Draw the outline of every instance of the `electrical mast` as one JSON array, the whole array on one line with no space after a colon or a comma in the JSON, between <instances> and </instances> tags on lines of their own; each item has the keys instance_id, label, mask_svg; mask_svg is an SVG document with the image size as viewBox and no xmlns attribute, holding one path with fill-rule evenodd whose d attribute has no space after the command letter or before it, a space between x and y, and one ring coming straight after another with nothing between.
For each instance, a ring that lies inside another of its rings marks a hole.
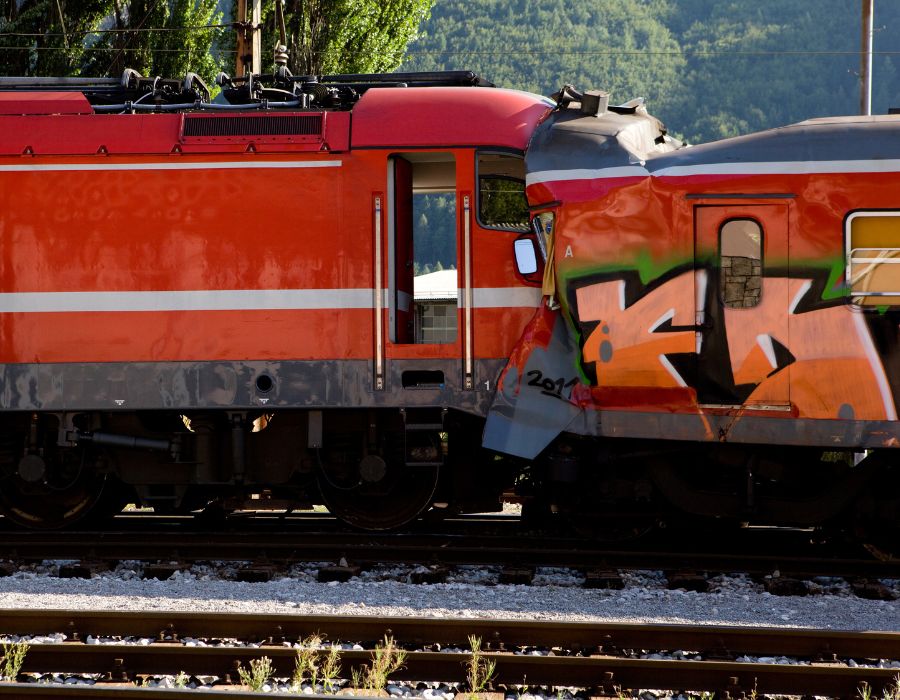
<instances>
[{"instance_id":1,"label":"electrical mast","mask_svg":"<svg viewBox=\"0 0 900 700\"><path fill-rule=\"evenodd\" d=\"M872 79L873 46L874 24L874 0L862 0L861 46L860 81L860 115L871 115Z\"/></svg>"},{"instance_id":2,"label":"electrical mast","mask_svg":"<svg viewBox=\"0 0 900 700\"><path fill-rule=\"evenodd\" d=\"M250 73L257 74L261 73L260 57L261 53L261 38L260 34L261 14L261 0L237 0L236 24L237 34L236 60L235 71L237 78Z\"/></svg>"}]
</instances>

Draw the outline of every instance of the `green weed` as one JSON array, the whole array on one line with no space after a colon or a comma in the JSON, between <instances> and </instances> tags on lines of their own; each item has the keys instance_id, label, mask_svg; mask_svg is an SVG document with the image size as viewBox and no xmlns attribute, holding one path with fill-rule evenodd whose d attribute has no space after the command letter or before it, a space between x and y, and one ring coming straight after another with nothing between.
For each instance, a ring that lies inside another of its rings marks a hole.
<instances>
[{"instance_id":1,"label":"green weed","mask_svg":"<svg viewBox=\"0 0 900 700\"><path fill-rule=\"evenodd\" d=\"M262 691L263 687L272 675L272 662L268 657L264 656L258 659L254 659L250 661L250 670L248 671L241 666L238 670L241 681L252 690L256 692Z\"/></svg>"},{"instance_id":2,"label":"green weed","mask_svg":"<svg viewBox=\"0 0 900 700\"><path fill-rule=\"evenodd\" d=\"M14 643L3 643L2 647L3 653L2 660L0 660L0 679L7 681L15 681L20 672L24 662L25 657L29 649L29 644L23 641Z\"/></svg>"},{"instance_id":3,"label":"green weed","mask_svg":"<svg viewBox=\"0 0 900 700\"><path fill-rule=\"evenodd\" d=\"M352 683L354 688L361 688L367 691L380 692L385 689L388 677L402 667L406 658L406 651L399 648L392 636L385 635L383 643L378 643L372 654L372 659L369 665L352 670Z\"/></svg>"},{"instance_id":4,"label":"green weed","mask_svg":"<svg viewBox=\"0 0 900 700\"><path fill-rule=\"evenodd\" d=\"M481 653L482 639L474 635L470 635L469 640L471 652L470 658L466 664L467 675L470 691L469 696L470 700L477 700L482 693L495 676L496 665L494 661L485 659Z\"/></svg>"}]
</instances>

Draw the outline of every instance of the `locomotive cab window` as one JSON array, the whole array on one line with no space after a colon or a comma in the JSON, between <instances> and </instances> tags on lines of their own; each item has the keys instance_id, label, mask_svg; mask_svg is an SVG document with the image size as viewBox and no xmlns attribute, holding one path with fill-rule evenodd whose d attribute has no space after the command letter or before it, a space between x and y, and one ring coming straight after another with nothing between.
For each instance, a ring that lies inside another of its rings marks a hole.
<instances>
[{"instance_id":1,"label":"locomotive cab window","mask_svg":"<svg viewBox=\"0 0 900 700\"><path fill-rule=\"evenodd\" d=\"M389 221L391 244L389 252L390 280L390 340L395 343L451 343L456 341L458 313L456 163L451 153L417 153L394 155L389 162L389 185L392 191L389 201Z\"/></svg>"},{"instance_id":2,"label":"locomotive cab window","mask_svg":"<svg viewBox=\"0 0 900 700\"><path fill-rule=\"evenodd\" d=\"M733 219L724 223L721 228L719 245L720 297L725 308L753 308L759 304L761 297L763 233L760 223L751 219Z\"/></svg>"},{"instance_id":3,"label":"locomotive cab window","mask_svg":"<svg viewBox=\"0 0 900 700\"><path fill-rule=\"evenodd\" d=\"M900 306L900 212L883 211L855 212L847 217L845 227L847 267L846 276L852 303L862 307Z\"/></svg>"},{"instance_id":4,"label":"locomotive cab window","mask_svg":"<svg viewBox=\"0 0 900 700\"><path fill-rule=\"evenodd\" d=\"M521 156L502 153L480 153L478 157L478 217L480 225L485 228L519 232L527 232L529 228L529 213L527 200L525 194L525 169L524 160Z\"/></svg>"}]
</instances>

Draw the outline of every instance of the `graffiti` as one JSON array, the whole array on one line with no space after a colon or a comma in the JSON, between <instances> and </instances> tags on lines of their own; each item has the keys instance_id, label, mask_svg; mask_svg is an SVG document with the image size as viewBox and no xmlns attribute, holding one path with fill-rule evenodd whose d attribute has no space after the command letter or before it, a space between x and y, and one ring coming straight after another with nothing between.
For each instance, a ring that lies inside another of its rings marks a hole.
<instances>
[{"instance_id":1,"label":"graffiti","mask_svg":"<svg viewBox=\"0 0 900 700\"><path fill-rule=\"evenodd\" d=\"M527 372L525 375L532 378L527 382L527 386L536 387L540 388L543 395L549 396L564 400L569 400L562 394L565 389L574 387L578 382L578 378L572 378L567 380L563 377L555 379L544 377L542 371L535 369Z\"/></svg>"},{"instance_id":2,"label":"graffiti","mask_svg":"<svg viewBox=\"0 0 900 700\"><path fill-rule=\"evenodd\" d=\"M630 304L626 304L626 280L607 281L576 289L575 294L579 319L584 329L593 328L587 335L582 350L583 363L593 363L597 384L608 386L634 386L673 387L686 385L685 379L674 369L667 355L695 352L694 305L694 275L692 271L683 273Z\"/></svg>"},{"instance_id":3,"label":"graffiti","mask_svg":"<svg viewBox=\"0 0 900 700\"><path fill-rule=\"evenodd\" d=\"M582 336L582 362L595 387L694 388L694 408L706 404L795 407L800 417L867 420L896 420L894 398L868 323L868 316L838 301L821 302L822 280L820 274L805 278L781 276L763 277L759 303L752 308L728 308L718 302L715 284L706 287L705 271L684 270L646 290L636 290L636 278L610 279L589 283L570 280Z\"/></svg>"}]
</instances>

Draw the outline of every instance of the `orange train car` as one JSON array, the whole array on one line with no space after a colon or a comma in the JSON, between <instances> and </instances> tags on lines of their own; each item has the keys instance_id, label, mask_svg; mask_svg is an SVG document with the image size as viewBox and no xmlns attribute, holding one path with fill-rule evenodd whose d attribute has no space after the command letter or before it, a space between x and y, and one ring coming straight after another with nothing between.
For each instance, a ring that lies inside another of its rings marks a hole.
<instances>
[{"instance_id":1,"label":"orange train car","mask_svg":"<svg viewBox=\"0 0 900 700\"><path fill-rule=\"evenodd\" d=\"M895 408L899 227L892 193L900 166L900 121L893 117L826 119L698 147L683 147L638 101L611 107L605 95L564 89L555 100L494 87L471 73L296 77L284 72L223 81L215 102L197 76L169 82L126 72L122 79L0 79L0 441L0 510L23 526L56 528L135 499L162 512L261 504L289 508L324 502L339 518L364 529L394 529L422 515L494 509L514 485L532 513L549 513L601 537L641 531L683 512L746 522L895 528L892 454L899 434ZM417 276L432 246L441 245L443 272Z\"/></svg>"},{"instance_id":2,"label":"orange train car","mask_svg":"<svg viewBox=\"0 0 900 700\"><path fill-rule=\"evenodd\" d=\"M579 521L603 524L624 513L638 513L635 528L668 510L741 522L849 527L888 544L896 534L900 500L893 448L900 446L896 408L900 390L897 305L900 301L900 116L826 118L690 148L671 138L639 101L611 108L604 94L561 91L555 111L538 126L526 153L528 199L535 214L535 231L549 255L545 306L530 325L504 374L486 426L486 446L530 460L542 458L541 479L551 483L551 505ZM526 266L539 258L527 244L521 247Z\"/></svg>"}]
</instances>

